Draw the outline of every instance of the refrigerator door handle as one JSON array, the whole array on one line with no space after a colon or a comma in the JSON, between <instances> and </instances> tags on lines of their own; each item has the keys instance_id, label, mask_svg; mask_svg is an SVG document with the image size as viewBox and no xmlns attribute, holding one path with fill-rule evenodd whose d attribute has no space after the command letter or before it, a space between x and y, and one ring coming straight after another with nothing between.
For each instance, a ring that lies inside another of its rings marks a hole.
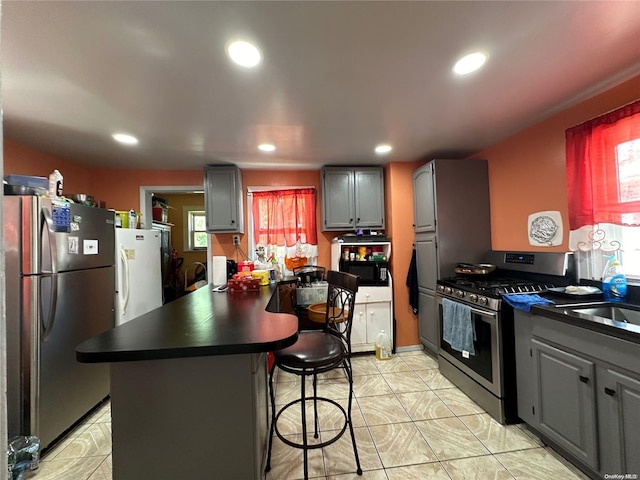
<instances>
[{"instance_id":1,"label":"refrigerator door handle","mask_svg":"<svg viewBox=\"0 0 640 480\"><path fill-rule=\"evenodd\" d=\"M121 303L122 307L122 315L125 315L129 300L130 296L130 288L129 267L128 263L127 254L123 245L120 245L120 255L123 267L121 273L123 284L124 295L124 299Z\"/></svg>"},{"instance_id":2,"label":"refrigerator door handle","mask_svg":"<svg viewBox=\"0 0 640 480\"><path fill-rule=\"evenodd\" d=\"M33 435L39 436L40 368L40 355L43 325L42 318L42 301L41 296L42 288L41 284L43 276L26 276L24 285L25 299L25 306L28 305L28 310L23 320L20 343L22 343L20 363L22 367L22 372L20 381L22 389L20 411L21 416L20 425L20 435L24 432Z\"/></svg>"},{"instance_id":3,"label":"refrigerator door handle","mask_svg":"<svg viewBox=\"0 0 640 480\"><path fill-rule=\"evenodd\" d=\"M43 219L42 232L47 231L47 245L45 245L43 241L42 250L48 246L50 253L51 269L51 273L55 274L58 273L58 261L56 237L51 213L44 205L42 208Z\"/></svg>"},{"instance_id":4,"label":"refrigerator door handle","mask_svg":"<svg viewBox=\"0 0 640 480\"><path fill-rule=\"evenodd\" d=\"M41 329L41 342L46 342L54 327L57 306L58 288L58 277L57 273L52 275L47 275L40 278L38 283L41 283L45 278L49 278L51 281L51 291L49 301L49 311L47 319L45 323L42 313L42 308L40 308L40 316L42 324ZM41 298L42 287L39 285L39 289L40 291L37 298Z\"/></svg>"}]
</instances>

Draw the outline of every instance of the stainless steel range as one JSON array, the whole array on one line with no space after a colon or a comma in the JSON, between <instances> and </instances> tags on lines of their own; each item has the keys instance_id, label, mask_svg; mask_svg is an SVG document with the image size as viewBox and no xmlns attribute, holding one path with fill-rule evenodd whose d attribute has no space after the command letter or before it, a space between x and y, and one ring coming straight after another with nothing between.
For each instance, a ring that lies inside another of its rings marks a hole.
<instances>
[{"instance_id":1,"label":"stainless steel range","mask_svg":"<svg viewBox=\"0 0 640 480\"><path fill-rule=\"evenodd\" d=\"M470 273L437 280L436 300L438 305L440 334L439 357L439 366L441 373L456 385L500 423L513 423L518 422L515 369L515 346L513 320L513 310L502 298L502 294L543 292L549 288L568 285L573 282L572 254L548 252L515 252L493 251L488 253L485 259L486 264L495 265L495 270L488 273L476 274ZM473 332L473 353L464 350L458 351L443 339L443 298L466 306L470 309Z\"/></svg>"}]
</instances>

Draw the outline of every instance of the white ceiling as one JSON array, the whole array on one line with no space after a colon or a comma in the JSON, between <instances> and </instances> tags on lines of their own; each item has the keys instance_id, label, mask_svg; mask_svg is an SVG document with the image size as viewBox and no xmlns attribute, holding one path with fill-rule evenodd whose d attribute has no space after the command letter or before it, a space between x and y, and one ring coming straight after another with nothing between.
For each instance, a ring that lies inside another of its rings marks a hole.
<instances>
[{"instance_id":1,"label":"white ceiling","mask_svg":"<svg viewBox=\"0 0 640 480\"><path fill-rule=\"evenodd\" d=\"M80 164L116 168L199 169L207 163L232 162L243 168L316 168L325 164L373 164L440 156L464 157L511 135L575 103L640 73L640 1L458 2L343 1L229 2L109 2L3 1L2 6L2 100L5 137ZM225 56L225 42L239 36L257 42L265 56L260 67L252 71L231 64ZM490 57L483 69L467 77L457 79L450 69L459 56L476 49L487 51ZM113 132L133 133L141 140L137 147L123 147L110 139ZM394 149L388 157L377 157L372 150L380 142L392 143ZM275 143L279 150L268 155L255 148L261 142Z\"/></svg>"}]
</instances>

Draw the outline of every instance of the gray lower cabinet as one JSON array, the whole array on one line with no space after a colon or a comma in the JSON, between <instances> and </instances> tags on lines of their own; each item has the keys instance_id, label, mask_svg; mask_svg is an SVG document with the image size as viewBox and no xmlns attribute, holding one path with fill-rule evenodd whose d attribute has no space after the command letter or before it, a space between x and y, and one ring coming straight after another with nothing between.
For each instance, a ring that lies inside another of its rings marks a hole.
<instances>
[{"instance_id":1,"label":"gray lower cabinet","mask_svg":"<svg viewBox=\"0 0 640 480\"><path fill-rule=\"evenodd\" d=\"M535 414L539 431L573 454L586 464L597 469L596 438L595 364L591 361L549 345L533 338L532 342L534 391L537 395Z\"/></svg>"},{"instance_id":2,"label":"gray lower cabinet","mask_svg":"<svg viewBox=\"0 0 640 480\"><path fill-rule=\"evenodd\" d=\"M433 293L429 293L419 290L419 339L426 349L437 354L439 342L437 306Z\"/></svg>"},{"instance_id":3,"label":"gray lower cabinet","mask_svg":"<svg viewBox=\"0 0 640 480\"><path fill-rule=\"evenodd\" d=\"M262 477L264 471L266 450L269 430L269 401L267 375L267 353L252 354L252 384L255 400L253 404L253 412L256 435L254 446L254 457L255 474L254 478L258 479Z\"/></svg>"},{"instance_id":4,"label":"gray lower cabinet","mask_svg":"<svg viewBox=\"0 0 640 480\"><path fill-rule=\"evenodd\" d=\"M632 475L623 478L640 478L640 362L640 344L635 343L588 329L575 324L562 322L546 317L515 310L515 330L518 412L519 417L570 460L595 479L615 474Z\"/></svg>"},{"instance_id":5,"label":"gray lower cabinet","mask_svg":"<svg viewBox=\"0 0 640 480\"><path fill-rule=\"evenodd\" d=\"M356 228L385 228L384 203L384 180L382 167L363 167L359 168L343 167L324 167L322 171L323 213L323 222L322 229L326 231L335 230L350 230Z\"/></svg>"},{"instance_id":6,"label":"gray lower cabinet","mask_svg":"<svg viewBox=\"0 0 640 480\"><path fill-rule=\"evenodd\" d=\"M418 274L419 307L418 318L418 327L419 339L426 349L437 354L439 342L438 335L438 320L435 297L436 282L438 277L437 259L437 244L435 234L428 234L416 238L415 242L416 254L416 261Z\"/></svg>"},{"instance_id":7,"label":"gray lower cabinet","mask_svg":"<svg viewBox=\"0 0 640 480\"><path fill-rule=\"evenodd\" d=\"M612 367L600 367L597 372L598 382L599 429L601 444L602 472L640 473L640 379Z\"/></svg>"},{"instance_id":8,"label":"gray lower cabinet","mask_svg":"<svg viewBox=\"0 0 640 480\"><path fill-rule=\"evenodd\" d=\"M264 479L264 464L268 431L267 354L263 353L177 358L144 361L118 362L111 363L111 393L113 480L133 480L148 479L161 480L209 478L252 480Z\"/></svg>"},{"instance_id":9,"label":"gray lower cabinet","mask_svg":"<svg viewBox=\"0 0 640 480\"><path fill-rule=\"evenodd\" d=\"M207 229L208 233L244 233L244 223L242 193L242 182L240 169L234 166L209 166L204 168L205 205Z\"/></svg>"}]
</instances>

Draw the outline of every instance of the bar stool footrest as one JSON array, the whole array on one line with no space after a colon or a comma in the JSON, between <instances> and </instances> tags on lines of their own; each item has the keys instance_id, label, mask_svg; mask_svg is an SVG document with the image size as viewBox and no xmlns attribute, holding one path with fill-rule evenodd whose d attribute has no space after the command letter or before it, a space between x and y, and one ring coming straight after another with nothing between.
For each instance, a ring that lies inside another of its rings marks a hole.
<instances>
[{"instance_id":1,"label":"bar stool footrest","mask_svg":"<svg viewBox=\"0 0 640 480\"><path fill-rule=\"evenodd\" d=\"M274 420L274 430L277 436L286 444L294 448L310 450L324 447L333 444L344 434L349 423L349 419L346 411L343 406L331 399L319 396L315 397L312 396L304 398L306 402L312 401L325 402L332 404L340 410L344 417L344 423L340 431L330 439L319 443L306 445L294 442L284 437L279 431L277 422L281 414L291 407L302 402L302 399L299 398L290 402L284 406L278 411Z\"/></svg>"}]
</instances>

